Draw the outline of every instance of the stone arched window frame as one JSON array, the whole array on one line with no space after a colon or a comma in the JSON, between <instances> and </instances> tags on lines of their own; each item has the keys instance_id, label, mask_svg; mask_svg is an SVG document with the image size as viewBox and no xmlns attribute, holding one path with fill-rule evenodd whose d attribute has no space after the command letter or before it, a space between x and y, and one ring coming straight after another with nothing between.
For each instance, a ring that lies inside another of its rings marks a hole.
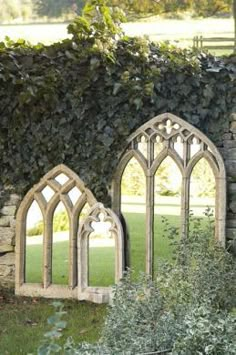
<instances>
[{"instance_id":1,"label":"stone arched window frame","mask_svg":"<svg viewBox=\"0 0 236 355\"><path fill-rule=\"evenodd\" d=\"M55 167L42 178L39 183L32 188L25 196L17 212L16 221L16 275L15 290L16 294L32 296L32 295L54 297L77 297L77 293L76 289L78 279L77 270L77 252L78 222L79 216L86 203L91 207L98 202L97 201L90 190L86 188L82 180L70 169L62 164ZM26 239L26 220L28 211L34 199L38 204L44 220L43 253L43 277L42 284L30 284L25 282ZM67 286L61 285L56 285L52 284L52 246L53 224L53 214L60 200L64 205L68 215L70 228L69 241L69 283ZM76 186L80 190L81 195L74 206L67 193ZM42 193L43 189L48 185L55 193L48 203ZM54 179L61 174L68 176L68 181L62 185Z\"/></svg>"},{"instance_id":2,"label":"stone arched window frame","mask_svg":"<svg viewBox=\"0 0 236 355\"><path fill-rule=\"evenodd\" d=\"M181 234L184 239L188 233L188 229L190 181L191 173L194 167L201 158L205 158L209 164L213 171L216 183L215 216L215 238L220 242L222 246L225 246L226 195L226 174L223 160L216 146L199 130L182 119L170 113L165 113L155 117L140 127L128 138L126 148L120 160L113 179L112 192L113 209L117 214L121 214L121 182L123 173L127 165L133 157L137 160L144 172L146 179L146 272L152 275L153 271L154 244L154 184L155 174L158 168L167 156L171 157L177 165L182 175L181 208ZM157 135L164 141L165 147L154 159L154 142ZM191 158L190 153L191 142L194 137L200 142L201 150ZM174 143L179 135L183 143L183 158L174 150ZM147 158L138 150L138 144L143 136L147 143Z\"/></svg>"},{"instance_id":3,"label":"stone arched window frame","mask_svg":"<svg viewBox=\"0 0 236 355\"><path fill-rule=\"evenodd\" d=\"M103 222L109 222L110 226L109 231L115 242L115 285L122 279L125 268L124 263L124 241L122 225L116 214L110 209L105 207L100 203L96 203L90 210L86 218L81 225L79 230L78 247L78 299L91 301L97 303L109 302L112 291L112 287L93 287L89 285L89 240L90 234L94 231L91 223L100 221L99 217L101 213L104 218Z\"/></svg>"}]
</instances>

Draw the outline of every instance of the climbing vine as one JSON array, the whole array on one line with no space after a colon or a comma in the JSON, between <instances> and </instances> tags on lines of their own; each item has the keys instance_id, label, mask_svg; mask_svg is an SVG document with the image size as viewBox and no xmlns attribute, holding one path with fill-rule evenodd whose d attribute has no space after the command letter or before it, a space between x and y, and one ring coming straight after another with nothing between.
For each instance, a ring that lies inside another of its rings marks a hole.
<instances>
[{"instance_id":1,"label":"climbing vine","mask_svg":"<svg viewBox=\"0 0 236 355\"><path fill-rule=\"evenodd\" d=\"M83 16L78 18L68 28L73 38L48 46L39 45L31 46L23 40L14 43L9 39L0 45L0 162L1 166L0 185L13 186L15 191L23 194L49 170L59 163L64 163L76 172L93 191L97 199L107 202L109 198L109 186L120 155L125 147L126 138L143 123L161 113L168 111L180 116L206 133L216 143L220 142L222 129L228 126L230 113L236 110L236 72L235 57L217 59L210 55L179 49L169 45L150 42L141 38L130 38L123 35L116 23L120 21L121 15L115 10L109 11L104 1L100 0L98 6L91 4L84 10Z\"/></svg>"}]
</instances>

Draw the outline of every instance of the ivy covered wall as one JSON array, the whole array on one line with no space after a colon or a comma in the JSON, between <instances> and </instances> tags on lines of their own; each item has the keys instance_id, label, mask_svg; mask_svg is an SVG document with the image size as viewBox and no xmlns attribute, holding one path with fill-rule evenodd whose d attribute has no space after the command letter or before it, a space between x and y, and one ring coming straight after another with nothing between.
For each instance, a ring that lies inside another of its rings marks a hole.
<instances>
[{"instance_id":1,"label":"ivy covered wall","mask_svg":"<svg viewBox=\"0 0 236 355\"><path fill-rule=\"evenodd\" d=\"M202 130L219 146L221 147L223 130L228 130L231 112L236 112L236 71L234 59L217 60L210 56L200 55L162 45L146 42L139 39L125 38L113 44L113 48L106 52L102 46L97 48L88 41L79 41L75 38L49 47L28 47L20 43L6 47L2 42L0 50L0 144L1 184L14 186L14 190L19 193L24 193L48 171L59 163L64 163L77 172L98 198L106 201L108 187L113 173L128 136L143 123L160 113L171 112L181 117Z\"/></svg>"},{"instance_id":2,"label":"ivy covered wall","mask_svg":"<svg viewBox=\"0 0 236 355\"><path fill-rule=\"evenodd\" d=\"M121 154L125 147L127 137L142 124L160 113L170 112L184 119L200 129L219 147L226 162L228 177L235 200L230 197L229 204L234 204L234 209L229 209L229 218L233 219L236 212L236 122L234 114L236 110L236 58L232 56L224 59L217 59L210 55L178 49L164 44L153 43L139 38L129 38L119 35L106 18L102 26L96 22L89 23L83 18L78 18L69 28L72 38L48 47L41 45L33 46L27 45L24 41L0 43L0 164L1 208L15 194L22 196L47 172L62 162L75 171L92 191L98 200L108 204L110 200L109 190L113 174ZM236 228L234 221L228 229Z\"/></svg>"}]
</instances>

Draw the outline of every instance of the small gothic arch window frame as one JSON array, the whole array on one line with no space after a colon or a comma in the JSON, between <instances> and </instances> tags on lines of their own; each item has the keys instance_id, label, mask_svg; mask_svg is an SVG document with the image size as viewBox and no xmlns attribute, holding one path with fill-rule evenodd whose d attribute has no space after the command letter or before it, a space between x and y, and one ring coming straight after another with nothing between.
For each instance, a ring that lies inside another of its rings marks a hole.
<instances>
[{"instance_id":1,"label":"small gothic arch window frame","mask_svg":"<svg viewBox=\"0 0 236 355\"><path fill-rule=\"evenodd\" d=\"M116 285L122 279L124 271L124 240L122 224L116 214L110 209L104 207L102 203L96 203L90 210L86 218L81 225L78 234L78 263L79 261L78 270L78 299L90 301L97 303L101 303L110 302L112 295L112 287L97 287L89 286L89 239L90 235L93 231L92 222L99 222L99 215L103 214L104 218L104 222L109 222L111 226L110 225L109 231L114 239L115 243L115 273L114 277Z\"/></svg>"}]
</instances>

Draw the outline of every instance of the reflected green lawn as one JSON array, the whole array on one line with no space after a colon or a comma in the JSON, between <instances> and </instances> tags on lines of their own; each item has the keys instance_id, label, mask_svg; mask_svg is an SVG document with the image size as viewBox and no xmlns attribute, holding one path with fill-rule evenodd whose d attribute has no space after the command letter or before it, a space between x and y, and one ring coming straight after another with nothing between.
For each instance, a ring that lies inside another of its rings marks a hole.
<instances>
[{"instance_id":1,"label":"reflected green lawn","mask_svg":"<svg viewBox=\"0 0 236 355\"><path fill-rule=\"evenodd\" d=\"M108 286L114 284L114 259L115 257L114 248L110 247L91 247L89 255L89 281L91 286ZM145 272L145 214L137 213L125 213L124 215L129 229L130 239L130 249L131 267L134 271L135 276L141 271ZM68 263L69 245L68 241L56 242L53 247L53 258L52 273L53 283L58 284L68 284ZM26 282L42 282L42 245L28 245L26 255ZM161 221L161 216L155 214L154 228L155 232L154 245L154 267L156 268L159 260L170 259L172 254L168 238L163 236L165 227ZM177 216L165 216L171 226L178 226L180 218Z\"/></svg>"}]
</instances>

